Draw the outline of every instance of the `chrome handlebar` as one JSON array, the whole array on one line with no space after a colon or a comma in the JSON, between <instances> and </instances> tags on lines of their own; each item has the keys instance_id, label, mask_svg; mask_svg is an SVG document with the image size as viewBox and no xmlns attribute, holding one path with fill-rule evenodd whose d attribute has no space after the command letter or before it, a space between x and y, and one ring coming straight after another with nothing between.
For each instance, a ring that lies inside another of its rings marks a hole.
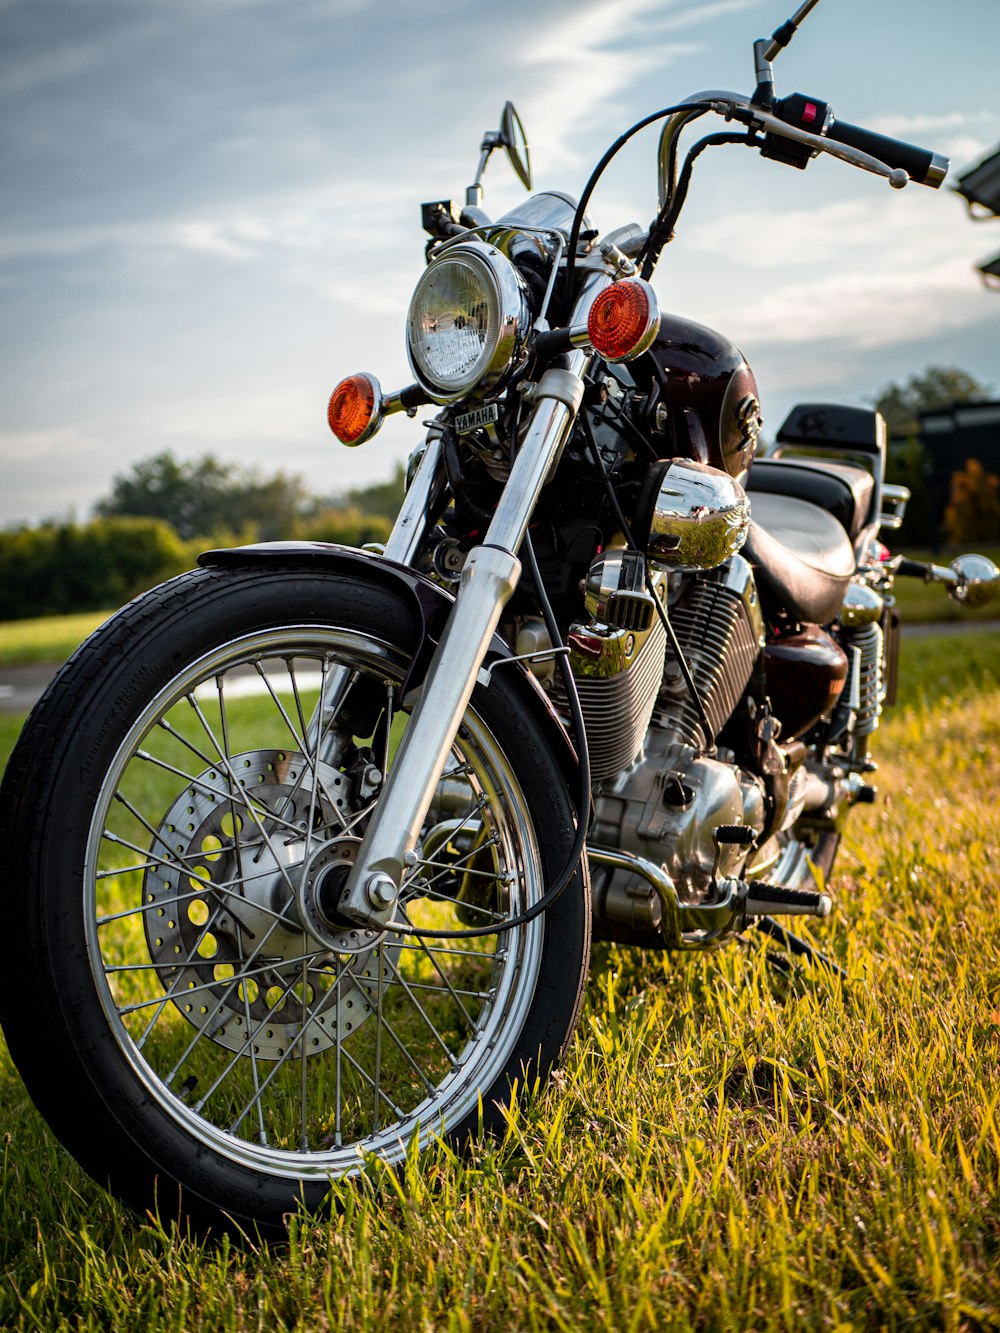
<instances>
[{"instance_id":1,"label":"chrome handlebar","mask_svg":"<svg viewBox=\"0 0 1000 1333\"><path fill-rule=\"evenodd\" d=\"M681 130L693 116L709 110L729 120L736 120L750 129L774 134L812 148L814 154L827 153L849 164L885 178L893 188L903 188L911 178L901 167L893 167L859 148L810 132L789 124L761 106L756 105L744 94L723 90L707 90L684 99L682 106L701 107L698 111L684 110L676 112L667 119L660 136L658 160L658 193L661 213L669 203L676 187L676 143ZM934 179L924 183L939 184L947 170L947 160L934 154Z\"/></svg>"}]
</instances>

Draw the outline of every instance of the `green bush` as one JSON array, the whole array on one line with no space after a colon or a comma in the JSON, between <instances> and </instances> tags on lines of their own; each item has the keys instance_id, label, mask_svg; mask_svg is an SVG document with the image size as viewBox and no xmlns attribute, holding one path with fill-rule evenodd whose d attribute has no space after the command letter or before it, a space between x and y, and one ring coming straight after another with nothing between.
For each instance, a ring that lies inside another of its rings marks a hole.
<instances>
[{"instance_id":1,"label":"green bush","mask_svg":"<svg viewBox=\"0 0 1000 1333\"><path fill-rule=\"evenodd\" d=\"M168 524L158 519L120 517L94 520L85 524L48 524L33 528L25 527L0 532L0 620L14 620L49 614L65 614L120 605L140 592L192 566L202 543L183 542Z\"/></svg>"},{"instance_id":2,"label":"green bush","mask_svg":"<svg viewBox=\"0 0 1000 1333\"><path fill-rule=\"evenodd\" d=\"M392 528L392 521L383 515L363 512L360 508L352 506L345 508L329 508L296 524L295 533L296 538L354 546L360 546L374 542L385 543Z\"/></svg>"}]
</instances>

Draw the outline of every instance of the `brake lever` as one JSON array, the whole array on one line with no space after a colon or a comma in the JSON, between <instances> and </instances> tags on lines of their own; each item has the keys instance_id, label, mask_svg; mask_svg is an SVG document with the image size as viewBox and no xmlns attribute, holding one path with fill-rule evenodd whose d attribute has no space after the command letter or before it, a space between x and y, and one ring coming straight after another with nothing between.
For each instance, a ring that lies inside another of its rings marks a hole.
<instances>
[{"instance_id":1,"label":"brake lever","mask_svg":"<svg viewBox=\"0 0 1000 1333\"><path fill-rule=\"evenodd\" d=\"M813 148L815 152L824 152L854 166L885 178L893 189L903 189L911 179L902 168L893 168L863 151L809 132L789 124L772 113L745 101L738 104L720 102L711 108L728 120L734 119L750 128L769 132Z\"/></svg>"}]
</instances>

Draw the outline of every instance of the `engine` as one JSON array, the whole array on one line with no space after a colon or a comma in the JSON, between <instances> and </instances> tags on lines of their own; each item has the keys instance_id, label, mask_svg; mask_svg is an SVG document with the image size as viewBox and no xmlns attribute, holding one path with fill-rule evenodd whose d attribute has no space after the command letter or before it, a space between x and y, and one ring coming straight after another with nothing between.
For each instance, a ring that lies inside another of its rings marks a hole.
<instances>
[{"instance_id":1,"label":"engine","mask_svg":"<svg viewBox=\"0 0 1000 1333\"><path fill-rule=\"evenodd\" d=\"M676 662L669 654L642 748L628 767L596 783L593 842L622 849L664 867L683 901L703 900L715 873L731 873L731 862L742 854L738 846L719 848L712 834L719 825L744 825L758 832L764 825L764 799L760 784L731 763L705 755L702 722ZM750 566L736 555L724 567L689 578L670 610L670 619L703 703L713 742L747 688L760 648L763 626ZM640 928L635 912L640 903L656 911L647 886L616 870L599 887L598 913Z\"/></svg>"}]
</instances>

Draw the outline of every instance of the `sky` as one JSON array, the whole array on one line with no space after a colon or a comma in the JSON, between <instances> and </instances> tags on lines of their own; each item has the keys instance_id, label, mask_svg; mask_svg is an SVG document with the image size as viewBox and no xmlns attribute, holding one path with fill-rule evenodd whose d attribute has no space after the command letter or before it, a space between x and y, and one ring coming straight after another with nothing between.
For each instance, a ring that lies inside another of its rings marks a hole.
<instances>
[{"instance_id":1,"label":"sky","mask_svg":"<svg viewBox=\"0 0 1000 1333\"><path fill-rule=\"evenodd\" d=\"M362 449L344 450L326 428L326 400L340 378L365 368L391 390L410 382L404 343L405 308L423 265L420 202L465 195L484 130L496 127L504 99L514 99L529 137L536 188L579 194L594 164L616 135L643 115L707 87L752 91L752 42L789 16L794 0L468 0L445 5L393 0L0 0L0 524L86 516L132 463L167 450L184 459L211 451L226 462L300 474L312 493L330 495L385 479L422 436L417 422L395 417ZM686 210L654 280L663 307L726 332L751 362L771 435L795 401L870 402L883 386L938 363L963 367L1000 394L1000 294L984 289L973 266L1000 250L1000 224L974 224L951 190L891 189L883 180L822 157L802 173L731 146L700 157ZM965 170L1000 141L1000 0L822 0L774 66L778 93L802 91L827 99L841 118L935 148ZM656 128L637 136L607 174L590 211L604 232L656 212ZM485 175L485 208L496 217L524 195L507 163L496 154Z\"/></svg>"}]
</instances>

